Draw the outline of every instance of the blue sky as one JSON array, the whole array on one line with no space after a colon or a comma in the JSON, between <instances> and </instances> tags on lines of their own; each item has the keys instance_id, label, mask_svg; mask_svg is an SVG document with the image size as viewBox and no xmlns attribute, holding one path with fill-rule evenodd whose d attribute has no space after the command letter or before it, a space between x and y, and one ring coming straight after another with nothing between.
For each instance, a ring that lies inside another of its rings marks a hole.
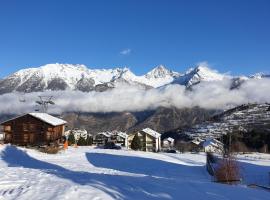
<instances>
[{"instance_id":1,"label":"blue sky","mask_svg":"<svg viewBox=\"0 0 270 200\"><path fill-rule=\"evenodd\" d=\"M184 1L162 0L115 0L111 1L105 0L72 0L31 0L0 0L0 78L19 69L31 66L38 66L49 63L63 63L84 64L91 68L109 68L117 66L127 66L137 74L142 74L148 71L156 65L163 64L172 69L180 72L184 71L189 67L201 61L208 61L212 67L222 72L230 71L234 74L250 74L260 71L270 73L270 0L228 0L224 1L216 0L188 0Z\"/></svg>"}]
</instances>

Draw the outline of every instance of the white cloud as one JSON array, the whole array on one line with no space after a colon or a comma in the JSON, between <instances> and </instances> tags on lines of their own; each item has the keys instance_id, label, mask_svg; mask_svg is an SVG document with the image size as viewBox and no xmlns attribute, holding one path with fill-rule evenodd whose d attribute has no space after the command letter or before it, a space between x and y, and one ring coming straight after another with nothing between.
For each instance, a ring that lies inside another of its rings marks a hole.
<instances>
[{"instance_id":1,"label":"white cloud","mask_svg":"<svg viewBox=\"0 0 270 200\"><path fill-rule=\"evenodd\" d=\"M122 55L129 55L131 53L131 49L128 48L123 50L119 53Z\"/></svg>"},{"instance_id":2,"label":"white cloud","mask_svg":"<svg viewBox=\"0 0 270 200\"><path fill-rule=\"evenodd\" d=\"M51 91L44 92L43 95L53 95L56 105L50 107L50 112L55 113L60 113L69 111L92 112L111 112L134 111L141 111L149 109L154 109L161 106L165 107L169 107L173 106L179 108L198 106L204 108L213 109L217 108L221 109L230 106L244 104L242 103L256 102L261 103L270 102L270 79L262 79L260 80L251 80L244 83L242 85L239 89L230 90L230 81L203 82L195 86L192 91L187 91L184 86L178 85L169 85L165 87L156 89L145 90L129 86L119 86L118 88L103 92L92 92L86 93L78 91L59 91L55 92ZM18 114L33 111L35 107L35 101L41 93L31 93L25 95L26 103L19 102L20 93L13 93L9 94L0 95L0 113L14 113Z\"/></svg>"}]
</instances>

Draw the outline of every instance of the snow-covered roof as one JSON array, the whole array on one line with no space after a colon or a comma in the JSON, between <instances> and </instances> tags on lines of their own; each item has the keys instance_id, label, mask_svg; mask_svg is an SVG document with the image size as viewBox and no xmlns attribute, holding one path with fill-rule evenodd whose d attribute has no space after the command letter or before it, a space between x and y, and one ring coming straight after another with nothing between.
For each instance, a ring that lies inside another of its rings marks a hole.
<instances>
[{"instance_id":1,"label":"snow-covered roof","mask_svg":"<svg viewBox=\"0 0 270 200\"><path fill-rule=\"evenodd\" d=\"M167 138L163 140L166 140L172 143L174 142L174 139L170 137Z\"/></svg>"},{"instance_id":2,"label":"snow-covered roof","mask_svg":"<svg viewBox=\"0 0 270 200\"><path fill-rule=\"evenodd\" d=\"M87 135L88 134L86 130L84 129L74 129L70 131L74 134L86 134Z\"/></svg>"},{"instance_id":3,"label":"snow-covered roof","mask_svg":"<svg viewBox=\"0 0 270 200\"><path fill-rule=\"evenodd\" d=\"M97 135L104 135L106 137L111 137L112 134L109 132L99 132L101 133L97 133Z\"/></svg>"},{"instance_id":4,"label":"snow-covered roof","mask_svg":"<svg viewBox=\"0 0 270 200\"><path fill-rule=\"evenodd\" d=\"M2 124L7 122L21 117L27 115L29 115L40 120L49 124L53 126L57 126L66 124L67 122L59 118L53 116L46 113L26 113L28 114L21 115L5 121L0 124Z\"/></svg>"},{"instance_id":5,"label":"snow-covered roof","mask_svg":"<svg viewBox=\"0 0 270 200\"><path fill-rule=\"evenodd\" d=\"M117 132L114 134L123 138L127 138L129 136L124 132L123 132L119 131L121 132Z\"/></svg>"},{"instance_id":6,"label":"snow-covered roof","mask_svg":"<svg viewBox=\"0 0 270 200\"><path fill-rule=\"evenodd\" d=\"M203 144L203 147L212 146L216 147L223 146L223 144L219 141L215 139L207 139L203 142L202 146Z\"/></svg>"},{"instance_id":7,"label":"snow-covered roof","mask_svg":"<svg viewBox=\"0 0 270 200\"><path fill-rule=\"evenodd\" d=\"M146 128L142 130L144 132L150 135L155 138L159 138L161 135L161 134L149 128Z\"/></svg>"},{"instance_id":8,"label":"snow-covered roof","mask_svg":"<svg viewBox=\"0 0 270 200\"><path fill-rule=\"evenodd\" d=\"M202 141L203 143L203 140L199 138L197 138L191 141L191 142L197 145L199 145Z\"/></svg>"},{"instance_id":9,"label":"snow-covered roof","mask_svg":"<svg viewBox=\"0 0 270 200\"><path fill-rule=\"evenodd\" d=\"M27 113L30 115L47 123L51 125L56 126L62 125L67 123L67 122L59 118L53 116L46 113Z\"/></svg>"}]
</instances>

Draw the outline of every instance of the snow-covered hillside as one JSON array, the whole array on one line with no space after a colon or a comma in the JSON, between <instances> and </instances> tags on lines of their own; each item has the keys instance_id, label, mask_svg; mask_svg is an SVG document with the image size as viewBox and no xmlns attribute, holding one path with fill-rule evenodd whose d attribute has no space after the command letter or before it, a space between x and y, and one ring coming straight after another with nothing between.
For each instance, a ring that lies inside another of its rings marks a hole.
<instances>
[{"instance_id":1,"label":"snow-covered hillside","mask_svg":"<svg viewBox=\"0 0 270 200\"><path fill-rule=\"evenodd\" d=\"M205 154L178 154L152 153L122 150L114 150L94 149L90 147L69 148L67 151L54 155L49 155L32 150L5 145L1 146L0 153L0 199L18 199L22 200L35 199L125 199L135 200L154 199L181 199L200 200L233 199L237 200L242 199L250 200L258 199L263 200L269 199L269 192L250 188L243 185L235 186L214 183L206 172L205 165ZM251 171L261 175L270 170L269 161L269 157L264 157L262 153L263 161L255 157L242 158L246 175Z\"/></svg>"},{"instance_id":2,"label":"snow-covered hillside","mask_svg":"<svg viewBox=\"0 0 270 200\"><path fill-rule=\"evenodd\" d=\"M254 103L252 104L247 104L241 105L231 109L225 111L212 117L211 120L198 124L191 128L188 128L181 131L181 134L185 134L193 138L220 138L222 134L226 134L238 130L243 132L250 131L256 129L265 130L269 130L270 120L270 103L258 104Z\"/></svg>"}]
</instances>

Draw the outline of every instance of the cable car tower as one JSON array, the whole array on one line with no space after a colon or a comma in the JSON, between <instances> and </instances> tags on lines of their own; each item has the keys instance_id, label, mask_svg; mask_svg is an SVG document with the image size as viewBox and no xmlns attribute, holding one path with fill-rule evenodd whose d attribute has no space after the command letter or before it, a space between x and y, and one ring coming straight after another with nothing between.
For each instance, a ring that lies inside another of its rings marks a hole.
<instances>
[{"instance_id":1,"label":"cable car tower","mask_svg":"<svg viewBox=\"0 0 270 200\"><path fill-rule=\"evenodd\" d=\"M39 108L41 109L36 108L35 111L40 111L46 113L47 113L48 109L49 104L50 105L54 105L56 104L52 101L53 97L54 96L39 96L39 100L36 101L37 106L41 107Z\"/></svg>"}]
</instances>

